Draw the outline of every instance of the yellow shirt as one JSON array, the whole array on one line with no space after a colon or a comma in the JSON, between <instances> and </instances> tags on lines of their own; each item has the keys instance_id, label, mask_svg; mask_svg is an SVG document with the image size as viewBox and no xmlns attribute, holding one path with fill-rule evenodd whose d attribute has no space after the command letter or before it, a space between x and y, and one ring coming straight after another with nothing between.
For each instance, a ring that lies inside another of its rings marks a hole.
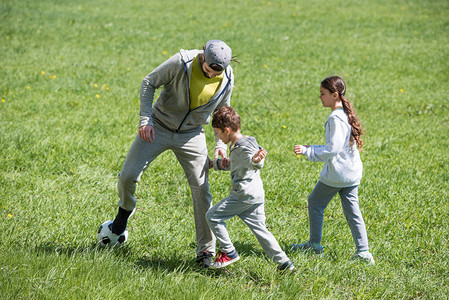
<instances>
[{"instance_id":1,"label":"yellow shirt","mask_svg":"<svg viewBox=\"0 0 449 300\"><path fill-rule=\"evenodd\" d=\"M218 76L211 78L206 77L202 71L198 61L198 55L193 60L192 70L190 84L190 109L194 109L205 104L209 102L214 95L215 95L219 88L223 79L224 72Z\"/></svg>"}]
</instances>

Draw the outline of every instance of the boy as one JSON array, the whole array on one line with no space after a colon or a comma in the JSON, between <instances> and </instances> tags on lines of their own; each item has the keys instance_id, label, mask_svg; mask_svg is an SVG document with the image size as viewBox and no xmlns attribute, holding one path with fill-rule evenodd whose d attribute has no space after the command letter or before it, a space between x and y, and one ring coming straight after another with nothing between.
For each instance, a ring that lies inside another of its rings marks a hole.
<instances>
[{"instance_id":1,"label":"boy","mask_svg":"<svg viewBox=\"0 0 449 300\"><path fill-rule=\"evenodd\" d=\"M206 214L206 221L218 240L220 249L215 260L209 267L215 269L222 268L236 261L240 258L228 235L225 220L235 216L240 217L252 231L267 255L278 265L278 270L294 271L295 267L280 247L274 236L268 231L265 224L264 201L264 191L259 171L263 166L266 151L259 146L254 137L244 136L240 133L240 117L232 107L226 106L221 108L213 114L212 126L217 136L226 144L231 143L230 154L229 158L217 159L210 161L209 167L218 170L231 171L232 188L229 196L210 208Z\"/></svg>"}]
</instances>

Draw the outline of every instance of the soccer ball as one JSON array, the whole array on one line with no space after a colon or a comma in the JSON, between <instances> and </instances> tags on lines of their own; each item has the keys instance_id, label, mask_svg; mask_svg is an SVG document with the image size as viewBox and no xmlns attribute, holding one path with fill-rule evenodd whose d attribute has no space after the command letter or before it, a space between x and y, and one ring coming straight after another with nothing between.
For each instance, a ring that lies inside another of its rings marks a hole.
<instances>
[{"instance_id":1,"label":"soccer ball","mask_svg":"<svg viewBox=\"0 0 449 300\"><path fill-rule=\"evenodd\" d=\"M98 244L103 247L108 246L118 246L123 244L127 241L128 235L128 231L126 230L121 234L119 235L113 234L111 230L112 228L113 220L109 220L100 225L97 235Z\"/></svg>"}]
</instances>

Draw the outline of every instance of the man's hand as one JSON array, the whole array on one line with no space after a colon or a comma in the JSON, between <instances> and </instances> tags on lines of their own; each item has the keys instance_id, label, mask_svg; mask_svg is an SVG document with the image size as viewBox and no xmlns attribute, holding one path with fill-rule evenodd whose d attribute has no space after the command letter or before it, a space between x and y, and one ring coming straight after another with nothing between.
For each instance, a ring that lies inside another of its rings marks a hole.
<instances>
[{"instance_id":1,"label":"man's hand","mask_svg":"<svg viewBox=\"0 0 449 300\"><path fill-rule=\"evenodd\" d=\"M155 136L154 127L150 125L145 125L139 128L139 137L146 141L151 143L155 140Z\"/></svg>"},{"instance_id":2,"label":"man's hand","mask_svg":"<svg viewBox=\"0 0 449 300\"><path fill-rule=\"evenodd\" d=\"M253 162L257 163L261 161L264 157L265 159L266 154L267 154L266 150L262 149L260 149L253 157L253 159L252 157Z\"/></svg>"}]
</instances>

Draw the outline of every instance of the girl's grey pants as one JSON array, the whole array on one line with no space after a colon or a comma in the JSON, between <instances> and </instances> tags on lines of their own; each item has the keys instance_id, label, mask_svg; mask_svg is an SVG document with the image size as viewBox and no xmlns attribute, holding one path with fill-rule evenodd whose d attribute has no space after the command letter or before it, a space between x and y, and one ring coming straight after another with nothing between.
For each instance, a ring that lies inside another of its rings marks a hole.
<instances>
[{"instance_id":1,"label":"girl's grey pants","mask_svg":"<svg viewBox=\"0 0 449 300\"><path fill-rule=\"evenodd\" d=\"M235 248L227 232L225 220L238 216L251 230L267 255L274 262L278 264L282 264L288 261L289 259L278 243L274 236L267 230L265 223L264 203L254 204L243 203L230 197L227 197L219 202L208 211L206 215L207 220L219 243L220 250L226 253L233 251Z\"/></svg>"},{"instance_id":2,"label":"girl's grey pants","mask_svg":"<svg viewBox=\"0 0 449 300\"><path fill-rule=\"evenodd\" d=\"M209 190L208 175L208 154L204 130L200 127L197 131L184 133L178 133L170 131L155 123L154 127L155 133L155 140L151 143L145 141L138 136L135 139L128 153L119 176L118 182L119 206L128 211L132 211L136 206L136 200L135 196L136 184L152 161L159 155L167 150L173 151L184 171L190 187L193 201L194 215L197 245L197 254L200 255L202 251L208 251L215 254L215 238L206 222L205 215L207 211L212 205L212 196Z\"/></svg>"},{"instance_id":3,"label":"girl's grey pants","mask_svg":"<svg viewBox=\"0 0 449 300\"><path fill-rule=\"evenodd\" d=\"M335 195L339 193L344 214L351 231L354 242L358 251L362 251L369 250L367 234L365 224L359 207L358 196L358 186L356 186L341 188L332 187L323 183L319 180L308 198L309 223L310 229L310 242L315 243L321 243L322 236L323 220L324 210Z\"/></svg>"}]
</instances>

